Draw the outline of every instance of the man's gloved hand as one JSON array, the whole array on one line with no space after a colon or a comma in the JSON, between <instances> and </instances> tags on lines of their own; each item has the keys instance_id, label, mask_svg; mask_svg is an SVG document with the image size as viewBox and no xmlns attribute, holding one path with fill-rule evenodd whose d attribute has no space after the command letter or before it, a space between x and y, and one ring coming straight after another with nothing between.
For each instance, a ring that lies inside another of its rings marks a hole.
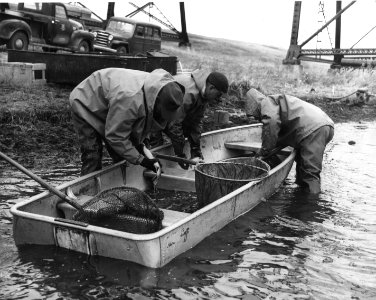
<instances>
[{"instance_id":1,"label":"man's gloved hand","mask_svg":"<svg viewBox=\"0 0 376 300\"><path fill-rule=\"evenodd\" d=\"M162 165L160 161L154 157L154 156L150 150L145 146L144 145L143 150L145 158L149 159L150 160L156 160L156 162L154 162L154 166L156 171L155 170L156 176L156 181L161 176L162 170Z\"/></svg>"},{"instance_id":2,"label":"man's gloved hand","mask_svg":"<svg viewBox=\"0 0 376 300\"><path fill-rule=\"evenodd\" d=\"M140 165L156 173L158 173L161 169L161 165L160 161L156 158L150 159L146 157L143 157L145 158L141 161Z\"/></svg>"},{"instance_id":3,"label":"man's gloved hand","mask_svg":"<svg viewBox=\"0 0 376 300\"><path fill-rule=\"evenodd\" d=\"M145 155L144 150L145 145L142 143L141 143L135 147L138 152L143 155Z\"/></svg>"},{"instance_id":4,"label":"man's gloved hand","mask_svg":"<svg viewBox=\"0 0 376 300\"><path fill-rule=\"evenodd\" d=\"M150 139L149 138L145 138L143 142L143 143L147 149L151 149Z\"/></svg>"},{"instance_id":5,"label":"man's gloved hand","mask_svg":"<svg viewBox=\"0 0 376 300\"><path fill-rule=\"evenodd\" d=\"M261 148L262 149L260 149L256 152L254 157L257 158L262 159L263 157L268 155L269 151L266 150Z\"/></svg>"},{"instance_id":6,"label":"man's gloved hand","mask_svg":"<svg viewBox=\"0 0 376 300\"><path fill-rule=\"evenodd\" d=\"M187 170L189 169L189 164L187 163L182 162L178 162L179 165L182 169ZM185 159L187 158L185 154L183 152L182 154L178 154L177 157L183 158Z\"/></svg>"},{"instance_id":7,"label":"man's gloved hand","mask_svg":"<svg viewBox=\"0 0 376 300\"><path fill-rule=\"evenodd\" d=\"M204 163L204 159L202 153L200 149L192 148L191 151L191 158L189 158L197 163Z\"/></svg>"},{"instance_id":8,"label":"man's gloved hand","mask_svg":"<svg viewBox=\"0 0 376 300\"><path fill-rule=\"evenodd\" d=\"M202 157L191 157L191 160L196 162L197 163L204 163L205 162Z\"/></svg>"}]
</instances>

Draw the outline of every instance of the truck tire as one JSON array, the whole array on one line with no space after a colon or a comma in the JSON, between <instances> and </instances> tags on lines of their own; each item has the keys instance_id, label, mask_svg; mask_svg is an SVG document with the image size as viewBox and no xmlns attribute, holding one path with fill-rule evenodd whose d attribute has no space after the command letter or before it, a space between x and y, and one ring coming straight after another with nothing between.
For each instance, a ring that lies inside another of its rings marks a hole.
<instances>
[{"instance_id":1,"label":"truck tire","mask_svg":"<svg viewBox=\"0 0 376 300\"><path fill-rule=\"evenodd\" d=\"M124 46L120 46L116 48L117 53L120 54L126 54L128 53L128 49Z\"/></svg>"},{"instance_id":2,"label":"truck tire","mask_svg":"<svg viewBox=\"0 0 376 300\"><path fill-rule=\"evenodd\" d=\"M16 32L15 32L10 39L7 44L7 48L9 49L20 50L28 50L28 47L29 43L28 38L26 34L20 31Z\"/></svg>"},{"instance_id":3,"label":"truck tire","mask_svg":"<svg viewBox=\"0 0 376 300\"><path fill-rule=\"evenodd\" d=\"M82 52L86 53L90 51L89 43L85 40L83 40L79 43L78 48L78 52Z\"/></svg>"}]
</instances>

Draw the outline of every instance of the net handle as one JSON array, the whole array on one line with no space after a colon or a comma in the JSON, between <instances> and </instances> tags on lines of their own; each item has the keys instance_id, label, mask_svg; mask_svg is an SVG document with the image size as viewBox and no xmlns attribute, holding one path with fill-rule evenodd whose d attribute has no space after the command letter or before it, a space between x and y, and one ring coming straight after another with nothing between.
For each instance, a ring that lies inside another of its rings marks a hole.
<instances>
[{"instance_id":1,"label":"net handle","mask_svg":"<svg viewBox=\"0 0 376 300\"><path fill-rule=\"evenodd\" d=\"M284 146L279 146L273 149L268 153L264 156L261 156L260 159L263 160L264 160L274 155L280 151L284 148L286 147Z\"/></svg>"},{"instance_id":2,"label":"net handle","mask_svg":"<svg viewBox=\"0 0 376 300\"><path fill-rule=\"evenodd\" d=\"M41 185L59 197L64 201L71 205L78 210L82 210L82 207L56 188L50 185L41 178L25 168L21 165L6 155L4 153L0 152L0 157L15 167L22 172L30 177L36 181Z\"/></svg>"},{"instance_id":3,"label":"net handle","mask_svg":"<svg viewBox=\"0 0 376 300\"><path fill-rule=\"evenodd\" d=\"M184 163L187 164L196 165L197 163L196 161L188 159L175 156L166 155L158 153L153 152L153 154L155 157L171 161Z\"/></svg>"}]
</instances>

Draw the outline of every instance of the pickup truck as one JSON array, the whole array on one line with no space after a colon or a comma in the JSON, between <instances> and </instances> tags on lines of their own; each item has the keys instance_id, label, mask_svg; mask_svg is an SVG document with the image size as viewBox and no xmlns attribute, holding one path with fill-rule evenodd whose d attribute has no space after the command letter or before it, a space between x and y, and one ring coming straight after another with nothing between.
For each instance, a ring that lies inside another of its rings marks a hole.
<instances>
[{"instance_id":1,"label":"pickup truck","mask_svg":"<svg viewBox=\"0 0 376 300\"><path fill-rule=\"evenodd\" d=\"M8 49L24 50L28 50L29 44L41 46L44 51L55 52L58 50L64 50L76 52L89 52L93 51L94 35L87 31L83 30L79 23L68 18L66 8L64 3L46 3L20 3L16 4L8 3L0 3L0 45L6 44Z\"/></svg>"},{"instance_id":2,"label":"pickup truck","mask_svg":"<svg viewBox=\"0 0 376 300\"><path fill-rule=\"evenodd\" d=\"M105 30L99 30L92 32L95 36L94 51L113 52L120 54L142 54L148 51L157 51L161 49L161 30L160 26L144 22L139 22L130 18L120 17L111 17L108 21Z\"/></svg>"}]
</instances>

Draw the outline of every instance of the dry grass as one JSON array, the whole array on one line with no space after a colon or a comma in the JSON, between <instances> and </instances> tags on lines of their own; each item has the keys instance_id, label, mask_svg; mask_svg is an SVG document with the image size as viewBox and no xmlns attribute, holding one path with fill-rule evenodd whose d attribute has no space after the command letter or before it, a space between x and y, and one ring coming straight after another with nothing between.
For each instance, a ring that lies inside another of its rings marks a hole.
<instances>
[{"instance_id":1,"label":"dry grass","mask_svg":"<svg viewBox=\"0 0 376 300\"><path fill-rule=\"evenodd\" d=\"M68 97L71 89L53 85L49 85L43 87L17 88L6 86L2 86L0 93L0 105L2 108L0 111L0 123L7 124L16 124L20 125L25 124L27 125L34 124L39 121L46 121L52 123L64 123L70 120L70 111L68 101Z\"/></svg>"},{"instance_id":2,"label":"dry grass","mask_svg":"<svg viewBox=\"0 0 376 300\"><path fill-rule=\"evenodd\" d=\"M248 88L253 85L262 89L266 94L281 93L291 94L302 98L332 96L343 96L349 94L362 87L367 87L371 93L376 93L376 71L371 69L355 70L351 69L345 70L329 70L329 64L323 64L302 62L302 66L285 66L282 62L286 55L287 50L236 41L209 38L192 35L189 39L192 45L191 49L177 47L175 43L164 43L163 51L177 56L184 68L192 69L201 68L207 68L220 71L226 74L233 86Z\"/></svg>"},{"instance_id":3,"label":"dry grass","mask_svg":"<svg viewBox=\"0 0 376 300\"><path fill-rule=\"evenodd\" d=\"M363 70L345 70L328 72L329 65L310 63L304 63L303 67L282 65L282 61L286 54L286 50L266 46L221 39L216 39L197 36L191 36L192 49L179 48L176 43L163 43L163 51L177 56L184 69L207 68L220 71L227 75L231 83L230 98L221 106L208 110L204 120L204 131L211 130L213 126L213 109L226 109L231 110L242 108L242 96L251 87L259 87L265 94L282 93L294 95L311 102L321 107L337 122L352 120L358 120L375 119L375 109L369 106L361 107L354 107L338 105L330 105L323 96L340 96L347 95L362 87L368 87L370 93L376 94L376 78L375 71L369 69ZM0 83L0 150L17 156L19 161L35 167L61 164L79 160L79 152L78 145L70 118L70 110L68 102L69 94L73 87L69 87L49 84L43 87L27 88L16 88ZM232 119L234 124L241 124L249 120L237 119ZM0 61L5 61L5 56L1 52Z\"/></svg>"}]
</instances>

